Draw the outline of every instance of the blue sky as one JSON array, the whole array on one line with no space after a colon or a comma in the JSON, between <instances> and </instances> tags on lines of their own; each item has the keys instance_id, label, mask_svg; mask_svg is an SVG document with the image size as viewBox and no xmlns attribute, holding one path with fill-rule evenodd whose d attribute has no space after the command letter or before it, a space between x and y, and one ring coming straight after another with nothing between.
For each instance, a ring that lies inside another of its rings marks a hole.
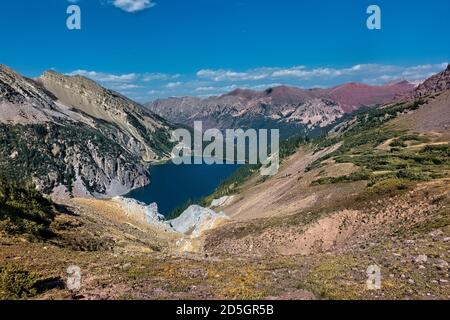
<instances>
[{"instance_id":1,"label":"blue sky","mask_svg":"<svg viewBox=\"0 0 450 320\"><path fill-rule=\"evenodd\" d=\"M140 102L168 96L193 95L204 96L223 93L238 87L261 89L280 84L285 84L303 87L331 86L350 81L378 84L405 78L415 82L443 69L450 58L450 0L370 0L319 0L315 1L281 0L74 0L7 0L0 3L0 63L5 64L30 77L37 76L47 69L54 69L62 73L85 75ZM382 30L372 32L366 28L366 8L371 4L380 5L382 12ZM70 31L66 28L68 2L76 2L82 13L82 30Z\"/></svg>"}]
</instances>

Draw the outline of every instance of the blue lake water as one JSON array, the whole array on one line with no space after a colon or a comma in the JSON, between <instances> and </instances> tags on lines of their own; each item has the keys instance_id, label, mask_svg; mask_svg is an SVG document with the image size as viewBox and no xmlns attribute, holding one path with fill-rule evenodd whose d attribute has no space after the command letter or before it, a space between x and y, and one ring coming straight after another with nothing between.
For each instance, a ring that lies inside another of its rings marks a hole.
<instances>
[{"instance_id":1,"label":"blue lake water","mask_svg":"<svg viewBox=\"0 0 450 320\"><path fill-rule=\"evenodd\" d=\"M168 215L172 210L190 200L196 200L213 193L218 186L223 181L236 171L239 165L221 165L217 164L209 165L204 164L196 165L187 165L189 164L176 165L169 161L164 164L152 166L150 169L150 178L151 182L148 186L134 190L125 196L149 204L155 202L158 204L159 212L164 215Z\"/></svg>"}]
</instances>

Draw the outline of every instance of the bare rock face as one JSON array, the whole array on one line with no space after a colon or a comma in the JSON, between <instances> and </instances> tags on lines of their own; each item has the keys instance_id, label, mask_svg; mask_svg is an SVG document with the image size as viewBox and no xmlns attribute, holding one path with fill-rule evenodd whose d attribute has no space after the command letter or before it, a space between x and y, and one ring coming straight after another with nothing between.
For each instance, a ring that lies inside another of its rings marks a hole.
<instances>
[{"instance_id":1,"label":"bare rock face","mask_svg":"<svg viewBox=\"0 0 450 320\"><path fill-rule=\"evenodd\" d=\"M418 98L442 92L450 89L450 64L448 67L442 72L431 77L417 87L413 94L414 98Z\"/></svg>"},{"instance_id":2,"label":"bare rock face","mask_svg":"<svg viewBox=\"0 0 450 320\"><path fill-rule=\"evenodd\" d=\"M232 202L235 196L224 196L218 199L213 199L210 205L211 209L212 208L220 207Z\"/></svg>"},{"instance_id":3,"label":"bare rock face","mask_svg":"<svg viewBox=\"0 0 450 320\"><path fill-rule=\"evenodd\" d=\"M53 98L50 93L43 90L34 82L21 76L6 66L0 64L0 100L2 103L21 104L28 104L40 109L55 109Z\"/></svg>"},{"instance_id":4,"label":"bare rock face","mask_svg":"<svg viewBox=\"0 0 450 320\"><path fill-rule=\"evenodd\" d=\"M0 156L0 170L15 180L33 181L38 189L51 195L55 190L60 195L105 197L125 194L132 190L149 184L148 163L168 158L172 145L169 132L171 125L138 104L83 77L69 77L49 71L36 81L23 77L7 67L0 65Z\"/></svg>"},{"instance_id":5,"label":"bare rock face","mask_svg":"<svg viewBox=\"0 0 450 320\"><path fill-rule=\"evenodd\" d=\"M42 89L39 84L29 79L23 77L4 65L0 65L0 122L20 123L24 124L35 123L40 123L48 121L54 117L64 117L57 111L57 107L54 102L53 97L50 93Z\"/></svg>"},{"instance_id":6,"label":"bare rock face","mask_svg":"<svg viewBox=\"0 0 450 320\"><path fill-rule=\"evenodd\" d=\"M281 120L288 123L297 122L303 124L310 130L314 129L316 127L320 127L322 128L330 125L342 117L343 117L345 113L340 105L331 100L322 98L316 98L293 108L283 108L280 113L285 116Z\"/></svg>"},{"instance_id":7,"label":"bare rock face","mask_svg":"<svg viewBox=\"0 0 450 320\"><path fill-rule=\"evenodd\" d=\"M84 197L88 196L101 197L114 196L128 193L130 190L144 186L150 182L146 165L142 163L140 159L126 151L114 141L100 134L94 129L86 125L67 122L63 125L50 122L43 124L0 124L0 136L2 140L0 147L0 165L2 174L9 175L11 179L22 181L32 180L40 191L51 194L55 188L65 187L68 196Z\"/></svg>"},{"instance_id":8,"label":"bare rock face","mask_svg":"<svg viewBox=\"0 0 450 320\"><path fill-rule=\"evenodd\" d=\"M77 111L99 120L115 125L120 130L114 130L114 135L118 135L121 143L126 144L126 148L131 144L131 150L146 161L158 160L167 156L169 149L163 147L169 138L169 135L163 136L169 128L169 124L164 122L162 119L145 109L140 105L117 93L102 87L93 81L81 76L65 76L52 71L46 71L38 80L45 88L53 93L57 98L59 102ZM160 133L163 139L157 138ZM125 133L125 137L119 133Z\"/></svg>"}]
</instances>

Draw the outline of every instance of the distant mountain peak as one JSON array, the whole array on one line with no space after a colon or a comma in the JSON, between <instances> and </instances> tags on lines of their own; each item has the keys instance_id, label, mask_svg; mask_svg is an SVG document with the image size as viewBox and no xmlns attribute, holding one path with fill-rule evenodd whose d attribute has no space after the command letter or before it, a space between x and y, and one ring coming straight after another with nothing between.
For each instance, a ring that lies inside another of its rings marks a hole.
<instances>
[{"instance_id":1,"label":"distant mountain peak","mask_svg":"<svg viewBox=\"0 0 450 320\"><path fill-rule=\"evenodd\" d=\"M248 89L244 89L238 88L222 96L227 96L240 97L248 99L256 98L255 97L260 95L260 93L254 90Z\"/></svg>"},{"instance_id":2,"label":"distant mountain peak","mask_svg":"<svg viewBox=\"0 0 450 320\"><path fill-rule=\"evenodd\" d=\"M399 79L392 81L385 84L386 85L393 86L400 85L404 85L413 84L413 83L405 79Z\"/></svg>"},{"instance_id":3,"label":"distant mountain peak","mask_svg":"<svg viewBox=\"0 0 450 320\"><path fill-rule=\"evenodd\" d=\"M363 106L370 106L381 105L390 102L400 95L410 94L414 89L414 85L406 81L402 81L384 85L371 85L360 83L351 82L332 88L323 91L332 99L341 103L346 113L352 112Z\"/></svg>"}]
</instances>

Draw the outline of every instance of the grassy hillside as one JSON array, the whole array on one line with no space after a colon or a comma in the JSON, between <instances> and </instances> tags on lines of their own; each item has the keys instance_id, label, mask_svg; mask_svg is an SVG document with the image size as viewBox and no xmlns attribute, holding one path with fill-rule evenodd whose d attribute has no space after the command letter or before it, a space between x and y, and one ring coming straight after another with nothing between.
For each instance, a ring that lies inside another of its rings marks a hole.
<instances>
[{"instance_id":1,"label":"grassy hillside","mask_svg":"<svg viewBox=\"0 0 450 320\"><path fill-rule=\"evenodd\" d=\"M320 178L314 181L313 184L323 184L369 180L368 188L372 191L380 191L385 188L404 189L411 183L419 181L426 181L448 177L450 166L450 145L445 142L434 142L435 136L424 133L415 133L405 128L401 128L391 125L389 121L402 115L414 111L424 105L425 101L420 100L413 103L405 103L367 111L360 114L350 121L344 124L339 133L322 139L315 143L315 147L320 150L333 144L339 143L343 144L338 150L318 159L308 166L307 171L322 167L325 160L332 161L336 163L352 163L360 169L350 175L327 178Z\"/></svg>"}]
</instances>

